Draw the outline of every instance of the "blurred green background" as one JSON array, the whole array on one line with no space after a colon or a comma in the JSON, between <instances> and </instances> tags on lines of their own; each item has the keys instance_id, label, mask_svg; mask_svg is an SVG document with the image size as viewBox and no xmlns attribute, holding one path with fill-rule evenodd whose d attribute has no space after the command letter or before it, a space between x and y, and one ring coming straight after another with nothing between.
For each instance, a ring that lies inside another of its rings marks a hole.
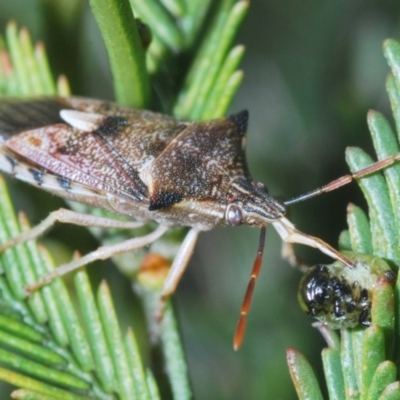
<instances>
[{"instance_id":1,"label":"blurred green background","mask_svg":"<svg viewBox=\"0 0 400 400\"><path fill-rule=\"evenodd\" d=\"M294 0L272 1L253 1L237 40L247 48L243 65L245 79L231 110L235 112L245 108L251 111L247 150L248 160L254 179L266 184L271 194L282 199L287 199L321 185L347 172L344 157L345 146L359 146L371 150L365 115L368 109L373 108L390 115L389 105L385 90L385 80L388 69L381 51L383 39L390 37L400 40L400 4L395 1L302 1ZM281 241L271 227L268 232L263 269L257 286L244 345L236 354L232 349L232 338L257 247L258 231L247 227L218 229L202 234L194 256L174 298L187 356L191 379L196 399L296 399L286 365L285 350L288 346L296 347L310 359L321 377L321 363L319 355L324 344L318 332L311 327L312 320L300 312L296 297L300 274L280 258ZM73 94L112 99L113 94L111 79L101 38L87 3L80 0L0 0L0 26L3 33L7 21L12 18L30 29L34 40L43 39L47 46L51 64L56 73L66 73L71 80ZM339 232L346 227L346 207L349 202L365 205L355 184L351 186L292 207L290 211L290 218L300 230L322 238L336 247ZM140 314L140 306L132 294L127 281L108 262L89 269L95 276L94 283L104 276L110 281L125 326L132 324L132 319ZM62 201L18 183L12 183L12 192L18 208L28 211L33 222L38 222L51 210L60 206ZM95 241L80 228L57 227L51 234L52 242L87 251L96 247ZM64 14L76 6L79 11L68 25L63 20L43 15L43 4L48 11L55 2L65 2ZM298 253L309 263L330 262L325 256L314 250L298 248ZM146 349L145 328L135 324Z\"/></svg>"}]
</instances>

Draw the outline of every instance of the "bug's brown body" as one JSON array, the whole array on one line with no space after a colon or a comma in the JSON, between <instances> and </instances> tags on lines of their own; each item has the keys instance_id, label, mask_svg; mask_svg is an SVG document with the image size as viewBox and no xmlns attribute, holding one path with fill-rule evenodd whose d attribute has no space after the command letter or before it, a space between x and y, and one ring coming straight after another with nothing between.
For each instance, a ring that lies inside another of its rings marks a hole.
<instances>
[{"instance_id":1,"label":"bug's brown body","mask_svg":"<svg viewBox=\"0 0 400 400\"><path fill-rule=\"evenodd\" d=\"M269 195L262 184L253 181L247 168L244 150L248 116L246 111L225 118L204 122L189 122L153 112L133 109L102 101L74 97L70 98L46 98L20 101L1 99L0 104L0 170L67 199L102 208L143 222L120 221L83 214L63 209L53 212L40 225L0 246L0 252L16 244L37 237L57 222L71 223L83 226L99 226L105 228L135 228L150 220L157 221L160 225L150 234L99 248L95 251L60 267L31 286L31 291L55 278L96 260L103 259L148 245L162 236L169 226L186 226L190 228L172 264L161 293L162 301L173 293L191 257L199 232L221 225L236 226L242 224L261 227L259 248L235 337L235 348L239 347L243 337L245 322L255 281L261 266L266 225L271 222L284 242L312 246L351 267L353 263L322 240L302 233L285 216L285 205ZM349 175L299 198L305 198L334 189L373 171L373 166L353 175ZM296 260L292 251L285 255L294 265ZM388 164L379 162L378 169ZM300 201L296 198L284 204Z\"/></svg>"},{"instance_id":2,"label":"bug's brown body","mask_svg":"<svg viewBox=\"0 0 400 400\"><path fill-rule=\"evenodd\" d=\"M238 202L242 205L247 197L258 198L258 208L268 220L280 219L285 211L284 206L270 196L257 184L252 183L245 160L244 147L247 124L247 111L227 118L205 122L184 122L162 114L128 108L105 102L76 98L61 98L19 102L8 101L0 104L0 133L3 139L1 151L6 157L0 165L2 169L58 195L142 220L155 220L161 224L190 226L200 230L206 230L225 223L226 205ZM65 115L64 119L59 115L62 109ZM67 124L71 118L73 125Z\"/></svg>"}]
</instances>

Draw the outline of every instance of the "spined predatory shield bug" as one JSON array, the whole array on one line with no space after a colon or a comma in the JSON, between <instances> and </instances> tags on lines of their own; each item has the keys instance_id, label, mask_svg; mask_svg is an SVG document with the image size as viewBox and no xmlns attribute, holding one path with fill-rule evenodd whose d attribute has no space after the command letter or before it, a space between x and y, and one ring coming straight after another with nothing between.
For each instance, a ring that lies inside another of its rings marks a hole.
<instances>
[{"instance_id":1,"label":"spined predatory shield bug","mask_svg":"<svg viewBox=\"0 0 400 400\"><path fill-rule=\"evenodd\" d=\"M156 221L159 225L152 233L119 243L101 247L97 250L60 267L27 289L31 291L54 279L98 259L104 259L148 245L162 236L170 226L184 226L190 228L178 251L162 288L161 300L165 301L174 291L190 259L199 233L223 225L234 226L245 224L261 228L259 248L243 304L233 346L238 349L243 339L246 319L255 283L261 267L266 226L272 223L284 242L302 244L316 248L350 268L356 267L349 259L320 239L300 232L285 216L286 206L335 189L361 177L386 167L400 158L396 156L378 162L352 175L347 175L307 194L285 202L280 202L269 195L262 184L253 181L247 167L244 150L248 115L246 111L221 119L204 122L181 121L169 116L142 110L137 110L102 101L73 97L69 98L48 98L20 101L3 99L0 103L0 170L64 198L104 209L128 217L126 222L63 209L53 212L41 223L29 231L0 246L0 251L21 242L37 237L57 222L108 228L130 229L139 227L150 221ZM293 251L287 251L287 258L293 264L297 264Z\"/></svg>"}]
</instances>

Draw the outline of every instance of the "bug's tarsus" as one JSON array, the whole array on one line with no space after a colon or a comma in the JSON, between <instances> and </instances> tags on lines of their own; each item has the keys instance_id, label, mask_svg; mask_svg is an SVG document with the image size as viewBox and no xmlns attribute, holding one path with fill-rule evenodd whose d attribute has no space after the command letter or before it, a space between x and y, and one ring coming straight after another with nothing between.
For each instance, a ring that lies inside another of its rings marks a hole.
<instances>
[{"instance_id":1,"label":"bug's tarsus","mask_svg":"<svg viewBox=\"0 0 400 400\"><path fill-rule=\"evenodd\" d=\"M345 175L321 187L299 196L293 198L284 202L285 206L291 205L317 196L337 189L348 184L354 180L359 179L366 176L379 171L386 168L396 162L400 160L400 153L396 154L396 155L383 159L372 164L368 166L353 174Z\"/></svg>"},{"instance_id":2,"label":"bug's tarsus","mask_svg":"<svg viewBox=\"0 0 400 400\"><path fill-rule=\"evenodd\" d=\"M244 338L247 315L250 309L252 299L256 281L259 275L261 268L264 249L265 240L266 232L266 227L265 225L261 227L258 249L256 258L254 262L249 283L248 284L247 288L241 308L241 311L236 330L234 336L233 346L236 351L240 348Z\"/></svg>"}]
</instances>

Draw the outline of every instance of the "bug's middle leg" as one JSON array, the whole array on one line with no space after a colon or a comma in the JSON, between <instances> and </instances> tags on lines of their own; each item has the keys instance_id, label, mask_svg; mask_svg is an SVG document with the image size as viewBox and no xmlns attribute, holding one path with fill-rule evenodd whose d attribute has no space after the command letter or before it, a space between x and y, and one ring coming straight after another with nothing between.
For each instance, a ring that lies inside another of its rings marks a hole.
<instances>
[{"instance_id":1,"label":"bug's middle leg","mask_svg":"<svg viewBox=\"0 0 400 400\"><path fill-rule=\"evenodd\" d=\"M133 229L138 228L144 225L144 222L132 221L122 221L110 218L96 216L89 214L81 213L66 209L60 207L60 209L52 212L40 223L26 232L19 235L0 245L0 252L17 244L30 240L35 239L46 232L49 229L57 222L63 223L67 223L80 226L122 229Z\"/></svg>"},{"instance_id":2,"label":"bug's middle leg","mask_svg":"<svg viewBox=\"0 0 400 400\"><path fill-rule=\"evenodd\" d=\"M161 302L165 303L169 296L173 294L188 264L194 250L197 240L199 233L200 232L192 227L186 235L176 255L165 280L163 286L161 293Z\"/></svg>"},{"instance_id":3,"label":"bug's middle leg","mask_svg":"<svg viewBox=\"0 0 400 400\"><path fill-rule=\"evenodd\" d=\"M58 277L62 276L80 268L94 261L107 259L116 255L134 250L146 246L150 244L162 236L169 228L160 224L153 232L144 236L130 239L119 243L98 247L98 249L68 263L60 266L50 273L46 275L33 284L27 287L26 290L28 294L34 291Z\"/></svg>"}]
</instances>

